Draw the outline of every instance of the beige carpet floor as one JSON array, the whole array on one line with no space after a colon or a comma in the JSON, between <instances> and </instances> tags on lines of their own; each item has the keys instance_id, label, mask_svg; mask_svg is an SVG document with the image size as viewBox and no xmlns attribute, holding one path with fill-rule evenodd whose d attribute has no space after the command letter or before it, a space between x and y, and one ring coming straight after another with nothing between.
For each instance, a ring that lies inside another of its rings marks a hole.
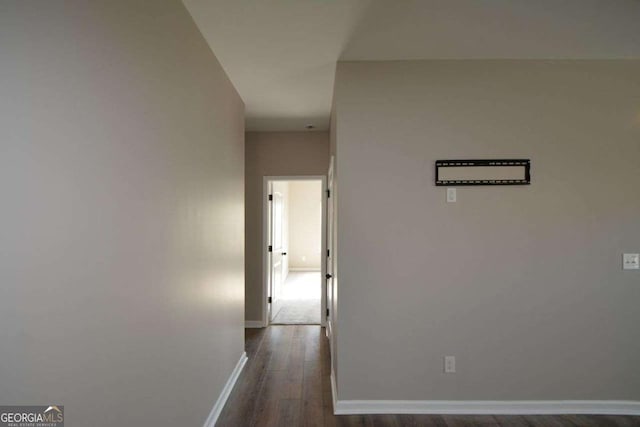
<instances>
[{"instance_id":1,"label":"beige carpet floor","mask_svg":"<svg viewBox=\"0 0 640 427\"><path fill-rule=\"evenodd\" d=\"M320 324L321 320L321 281L320 272L290 272L287 277L283 286L282 296L277 302L278 311L273 316L272 324Z\"/></svg>"}]
</instances>

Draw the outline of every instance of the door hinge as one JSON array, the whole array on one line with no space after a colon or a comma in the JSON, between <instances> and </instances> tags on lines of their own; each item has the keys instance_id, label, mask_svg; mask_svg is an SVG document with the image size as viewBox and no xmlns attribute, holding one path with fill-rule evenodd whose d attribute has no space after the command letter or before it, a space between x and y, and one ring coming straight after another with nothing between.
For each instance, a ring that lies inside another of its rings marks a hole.
<instances>
[{"instance_id":1,"label":"door hinge","mask_svg":"<svg viewBox=\"0 0 640 427\"><path fill-rule=\"evenodd\" d=\"M269 194L271 195L268 195L268 199L269 201L273 201L273 195Z\"/></svg>"},{"instance_id":2,"label":"door hinge","mask_svg":"<svg viewBox=\"0 0 640 427\"><path fill-rule=\"evenodd\" d=\"M326 190L327 192L327 198L330 198L331 196L331 190Z\"/></svg>"},{"instance_id":3,"label":"door hinge","mask_svg":"<svg viewBox=\"0 0 640 427\"><path fill-rule=\"evenodd\" d=\"M329 314L330 312L328 307L326 310L326 317L329 317Z\"/></svg>"},{"instance_id":4,"label":"door hinge","mask_svg":"<svg viewBox=\"0 0 640 427\"><path fill-rule=\"evenodd\" d=\"M272 297L270 297L272 296L268 297L268 303L271 304L272 302Z\"/></svg>"},{"instance_id":5,"label":"door hinge","mask_svg":"<svg viewBox=\"0 0 640 427\"><path fill-rule=\"evenodd\" d=\"M268 252L272 252L273 250L273 249L272 245L269 245L268 248Z\"/></svg>"},{"instance_id":6,"label":"door hinge","mask_svg":"<svg viewBox=\"0 0 640 427\"><path fill-rule=\"evenodd\" d=\"M327 253L327 257L330 257L330 251L328 248Z\"/></svg>"}]
</instances>

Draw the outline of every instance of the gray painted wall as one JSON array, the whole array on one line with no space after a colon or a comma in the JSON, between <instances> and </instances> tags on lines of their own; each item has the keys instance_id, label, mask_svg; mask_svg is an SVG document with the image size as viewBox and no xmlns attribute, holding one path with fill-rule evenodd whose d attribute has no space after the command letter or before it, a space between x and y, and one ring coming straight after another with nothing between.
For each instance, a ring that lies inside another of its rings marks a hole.
<instances>
[{"instance_id":1,"label":"gray painted wall","mask_svg":"<svg viewBox=\"0 0 640 427\"><path fill-rule=\"evenodd\" d=\"M0 404L65 404L68 426L202 426L243 351L244 273L243 269L244 193L243 104L180 1L125 0L75 1L9 2L0 4L0 94L0 194L3 202L0 211Z\"/></svg>"},{"instance_id":2,"label":"gray painted wall","mask_svg":"<svg viewBox=\"0 0 640 427\"><path fill-rule=\"evenodd\" d=\"M246 217L245 234L246 258L245 270L246 280L245 299L246 297L245 318L250 321L261 321L263 315L262 292L263 287L262 280L263 275L262 256L263 232L262 227L263 215L262 210L263 176L326 175L329 163L329 136L327 132L306 132L246 132L245 168L246 172L245 190L246 194L245 213Z\"/></svg>"},{"instance_id":3,"label":"gray painted wall","mask_svg":"<svg viewBox=\"0 0 640 427\"><path fill-rule=\"evenodd\" d=\"M621 253L640 251L640 162L640 61L436 61L339 63L336 83L337 166L340 180L338 250L340 269L338 357L338 394L340 399L470 399L474 400L563 399L640 399L640 343L637 326L640 322L640 273L621 270ZM458 188L458 203L446 204L444 188L433 186L435 159L522 157L532 160L532 186ZM457 356L457 375L442 374L444 355Z\"/></svg>"}]
</instances>

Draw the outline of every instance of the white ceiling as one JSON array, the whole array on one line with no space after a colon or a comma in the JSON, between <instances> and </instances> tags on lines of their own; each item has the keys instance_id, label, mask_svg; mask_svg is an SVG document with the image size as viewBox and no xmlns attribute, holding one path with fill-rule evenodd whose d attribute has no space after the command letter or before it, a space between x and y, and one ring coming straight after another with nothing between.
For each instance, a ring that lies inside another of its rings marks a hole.
<instances>
[{"instance_id":1,"label":"white ceiling","mask_svg":"<svg viewBox=\"0 0 640 427\"><path fill-rule=\"evenodd\" d=\"M194 19L246 104L246 124L248 130L302 130L308 122L320 129L328 129L336 61L341 60L371 60L493 58L548 59L564 58L581 59L640 58L640 0L183 0Z\"/></svg>"}]
</instances>

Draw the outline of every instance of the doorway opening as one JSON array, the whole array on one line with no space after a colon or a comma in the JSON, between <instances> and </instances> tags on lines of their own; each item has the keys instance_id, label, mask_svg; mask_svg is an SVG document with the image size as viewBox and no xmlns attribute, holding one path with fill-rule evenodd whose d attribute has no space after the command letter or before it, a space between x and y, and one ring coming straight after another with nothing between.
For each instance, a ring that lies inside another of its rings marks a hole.
<instances>
[{"instance_id":1,"label":"doorway opening","mask_svg":"<svg viewBox=\"0 0 640 427\"><path fill-rule=\"evenodd\" d=\"M264 189L265 193L264 219L265 231L265 278L266 312L265 324L316 324L324 326L326 306L326 284L324 278L326 274L326 261L323 255L326 251L325 233L326 227L326 176L310 176L308 177L265 177Z\"/></svg>"}]
</instances>

